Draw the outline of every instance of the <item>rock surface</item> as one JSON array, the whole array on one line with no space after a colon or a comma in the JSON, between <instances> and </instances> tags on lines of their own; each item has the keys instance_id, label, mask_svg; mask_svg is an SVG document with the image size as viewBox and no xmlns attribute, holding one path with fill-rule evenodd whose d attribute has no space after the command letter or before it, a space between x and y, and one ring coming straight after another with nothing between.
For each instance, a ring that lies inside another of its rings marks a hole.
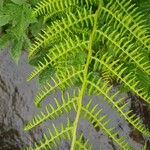
<instances>
[{"instance_id":1,"label":"rock surface","mask_svg":"<svg viewBox=\"0 0 150 150\"><path fill-rule=\"evenodd\" d=\"M33 130L28 132L24 132L23 128L26 122L30 120L38 111L34 105L33 100L36 92L39 88L38 81L34 80L28 83L26 80L28 74L32 71L32 67L26 64L27 57L25 51L22 56L18 66L10 59L9 52L6 50L0 54L0 150L19 150L27 145L32 145L36 141L41 138L43 133L46 129L52 122L46 123ZM94 150L102 149L103 150L112 150L119 149L111 140L100 131L100 129L95 129L89 124L85 121L81 121L79 128L79 131L84 133L84 136L90 138ZM126 122L119 118L116 113L111 113L112 110L104 103L101 107L105 110L105 112L109 114L109 116L114 121L110 124L116 126L123 136L128 137L128 141L138 149L144 141L143 137L141 136L138 141L134 139L135 135L133 133L131 137L132 131ZM63 150L69 149L69 142L63 142L58 149ZM95 98L93 103L100 103L99 100L101 98ZM60 119L63 121L66 119L66 115ZM61 121L57 119L56 124L57 124ZM70 114L73 115L75 114Z\"/></svg>"}]
</instances>

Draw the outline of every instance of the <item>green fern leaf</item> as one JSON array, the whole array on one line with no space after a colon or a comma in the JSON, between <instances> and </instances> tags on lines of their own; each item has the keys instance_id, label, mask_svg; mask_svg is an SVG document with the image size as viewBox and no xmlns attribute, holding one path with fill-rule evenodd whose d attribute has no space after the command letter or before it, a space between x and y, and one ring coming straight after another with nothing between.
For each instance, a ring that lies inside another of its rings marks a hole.
<instances>
[{"instance_id":1,"label":"green fern leaf","mask_svg":"<svg viewBox=\"0 0 150 150\"><path fill-rule=\"evenodd\" d=\"M85 139L83 144L83 135L81 135L77 141L76 139L76 142L75 149L82 150L92 150L92 145L89 145L88 140L85 141Z\"/></svg>"},{"instance_id":2,"label":"green fern leaf","mask_svg":"<svg viewBox=\"0 0 150 150\"><path fill-rule=\"evenodd\" d=\"M85 26L83 25L89 26L89 21L92 25L93 21L93 19L94 15L91 10L89 11L88 12L85 8L82 14L78 11L76 15L75 15L72 13L67 14L67 19L62 19L62 22L58 21L52 24L52 26L48 27L46 31L43 31L44 35L43 34L39 34L39 37L36 38L35 42L30 49L29 54L29 59L36 54L38 50L48 43L49 43L55 40L53 39L57 39L61 40L65 37L69 38L69 34L68 32L69 30L71 34L72 33L70 29L75 26L81 24L79 25Z\"/></svg>"},{"instance_id":3,"label":"green fern leaf","mask_svg":"<svg viewBox=\"0 0 150 150\"><path fill-rule=\"evenodd\" d=\"M82 68L81 70L80 68L78 71L73 68L69 69L71 70L66 70L66 72L62 73L61 71L59 75L57 75L57 73L55 78L51 78L51 79L53 82L52 84L48 83L47 83L46 87L45 85L36 97L35 100L35 105L39 107L41 102L49 93L54 91L58 88L61 88L63 90L65 86L70 86L74 85L74 81L73 80L78 78L82 79L82 77L80 77L83 72Z\"/></svg>"},{"instance_id":4,"label":"green fern leaf","mask_svg":"<svg viewBox=\"0 0 150 150\"><path fill-rule=\"evenodd\" d=\"M94 1L88 0L83 1L73 0L64 0L66 1L57 0L51 1L41 0L36 6L32 15L40 15L45 18L49 19L49 23L46 19L47 27L37 36L29 51L29 60L38 57L43 51L42 59L38 59L37 66L27 79L30 80L37 76L39 76L48 69L49 65L55 70L55 74L51 77L47 78L51 80L44 85L35 98L35 105L40 106L45 97L46 97L53 92L62 91L62 100L57 99L55 102L56 108L50 104L45 111L38 114L29 122L25 128L25 130L29 130L50 119L55 119L63 114L74 110L76 114L75 118L73 118L73 124L66 127L63 127L61 131L55 128L55 134L51 134L51 138L45 136L45 140L38 145L35 145L35 149L52 149L52 142L58 148L58 141L65 138L64 135L69 134L70 148L71 150L80 149L88 149L87 142L83 143L82 136L78 136L78 127L80 119L82 116L92 124L94 128L100 128L103 132L105 134L114 140L123 150L132 149L132 148L128 143L126 138L120 137L118 132L116 132L114 127L110 127L110 121L106 114L103 115L101 110L96 103L93 107L91 99L85 106L84 103L84 97L88 94L91 98L102 95L105 101L116 111L121 115L119 116L125 120L144 135L150 137L150 132L140 120L131 110L127 111L128 102L124 102L124 97L120 97L121 93L120 89L116 92L110 93L113 87L110 82L107 81L108 78L114 79L120 85L126 87L133 93L149 104L150 104L150 100L148 88L143 88L142 84L145 83L144 79L139 79L139 72L145 76L147 76L147 81L149 81L150 73L150 62L148 56L150 49L149 34L147 26L145 25L141 15L137 10L136 6L129 1L125 0L113 0L104 3L103 0ZM70 95L65 98L65 93L68 93L67 89L75 91L74 94ZM76 92L77 84L78 81L78 89ZM59 16L63 13L62 17ZM148 84L144 87L148 87Z\"/></svg>"},{"instance_id":5,"label":"green fern leaf","mask_svg":"<svg viewBox=\"0 0 150 150\"><path fill-rule=\"evenodd\" d=\"M72 57L75 56L76 53L81 51L85 51L84 50L86 47L88 43L88 40L87 42L85 38L84 35L82 40L81 40L77 37L76 36L74 40L70 39L65 40L63 44L62 43L59 45L54 46L54 48L49 50L49 53L47 54L47 58L48 59L44 58L45 61L44 62L40 62L39 60L38 65L39 66L35 68L35 69L28 78L27 80L29 81L33 79L34 77L38 75L50 65L57 66L58 62L61 62L62 64L62 59L60 59L72 55Z\"/></svg>"},{"instance_id":6,"label":"green fern leaf","mask_svg":"<svg viewBox=\"0 0 150 150\"><path fill-rule=\"evenodd\" d=\"M91 0L89 1L85 0L87 1L81 0L68 0L60 1L62 0L57 0L49 1L51 0L45 1L47 0L43 0L41 1L37 4L35 10L34 8L33 14L36 15L48 14L57 13L58 11L62 11L66 9L67 8L68 8L79 5L83 5L83 4L89 7L91 5L94 3L96 3L96 0Z\"/></svg>"},{"instance_id":7,"label":"green fern leaf","mask_svg":"<svg viewBox=\"0 0 150 150\"><path fill-rule=\"evenodd\" d=\"M111 127L112 128L108 128L107 126L110 121L111 120L106 119L106 115L101 116L99 117L100 114L102 110L100 110L96 111L97 105L96 105L91 109L93 110L89 110L90 104L91 106L91 101L89 101L89 102L86 106L82 107L82 111L84 112L84 117L91 120L89 120L93 125L93 122L95 127L100 126L100 127L103 131L105 133L111 137L114 141L124 149L128 149L128 150L132 149L125 140L121 137L119 138L117 137L118 133L119 132L112 131L115 129Z\"/></svg>"},{"instance_id":8,"label":"green fern leaf","mask_svg":"<svg viewBox=\"0 0 150 150\"><path fill-rule=\"evenodd\" d=\"M135 38L137 40L148 49L148 52L150 49L148 36L145 36L149 33L148 32L145 28L143 24L143 20L140 18L142 17L139 13L135 13L136 9L137 9L134 4L131 4L131 2L126 3L126 0L123 0L121 3L119 0L116 2L117 1L113 0L105 7L100 7L103 9L104 13L103 12L105 18L107 19L111 18L108 23L109 24L111 24L113 21L114 27L114 28L119 29L122 25L121 32L123 33L121 34L129 32L128 37L131 39ZM117 3L120 5L121 6L120 10L119 7L116 11L116 8ZM123 13L126 8L127 15L123 15ZM136 18L136 23L132 23ZM123 7L124 9L122 9Z\"/></svg>"},{"instance_id":9,"label":"green fern leaf","mask_svg":"<svg viewBox=\"0 0 150 150\"><path fill-rule=\"evenodd\" d=\"M121 104L124 102L124 97L122 97L116 100L117 95L119 98L119 91L116 91L118 92L111 94L113 95L110 95L112 87L113 86L109 86L108 83L101 83L104 82L100 79L94 78L90 78L90 81L88 81L88 84L91 84L87 87L89 87L88 92L90 96L91 94L98 95L104 95L104 96L108 102L108 103L112 103L112 106L116 108L116 112L117 110L121 116L122 117L125 119L131 124L139 131L145 135L149 137L150 137L150 131L146 129L146 127L141 122L139 117L135 117L137 116L131 112L133 111L124 111L127 109L125 109L128 104L128 103Z\"/></svg>"},{"instance_id":10,"label":"green fern leaf","mask_svg":"<svg viewBox=\"0 0 150 150\"><path fill-rule=\"evenodd\" d=\"M71 134L72 126L69 120L67 122L67 127L66 127L62 124L60 129L56 128L56 127L53 123L53 130L50 130L49 128L49 136L45 134L44 133L43 139L38 143L40 144L35 143L34 147L29 147L25 150L32 150L47 149L52 149L52 145L55 145L53 146L58 147L58 143L56 143L63 139L69 139L70 141L71 137ZM51 132L53 131L56 133Z\"/></svg>"},{"instance_id":11,"label":"green fern leaf","mask_svg":"<svg viewBox=\"0 0 150 150\"><path fill-rule=\"evenodd\" d=\"M72 110L74 107L76 111L76 105L77 101L76 103L77 97L76 99L75 90L73 93L73 97L68 93L66 97L67 97L66 99L63 95L62 97L61 100L62 98L62 103L59 102L59 100L55 99L55 103L57 107L56 108L50 104L45 107L45 112L42 111L41 113L37 115L25 126L24 130L29 130L33 128L42 123L48 119L56 119L56 117L61 116L64 112L68 112Z\"/></svg>"},{"instance_id":12,"label":"green fern leaf","mask_svg":"<svg viewBox=\"0 0 150 150\"><path fill-rule=\"evenodd\" d=\"M140 69L144 71L147 75L150 75L150 69L149 65L150 63L149 61L145 62L143 62L143 60L145 56L141 53L140 52L141 47L134 47L132 42L131 44L131 41L126 41L126 38L121 38L119 33L118 33L114 30L111 34L110 31L111 30L108 26L106 29L104 25L101 30L98 30L98 33L109 40L109 41L116 46L114 46L114 50L116 54L117 55L120 51L120 50L122 51L120 57L122 56L125 60L128 58L136 64L139 68ZM119 42L120 37L121 39ZM124 55L125 53L125 57Z\"/></svg>"},{"instance_id":13,"label":"green fern leaf","mask_svg":"<svg viewBox=\"0 0 150 150\"><path fill-rule=\"evenodd\" d=\"M129 87L131 91L133 91L136 95L140 97L145 101L148 103L150 103L150 98L147 92L143 91L142 89L138 89L137 86L140 83L134 79L136 78L132 78L130 80L130 76L132 77L132 72L127 74L125 74L125 78L123 75L125 71L128 68L124 67L123 69L123 64L119 64L118 66L114 66L120 61L117 60L112 63L110 62L111 56L108 56L107 52L101 59L98 59L94 57L91 58L94 59L96 61L95 66L96 69L96 65L101 64L105 66L108 70L116 76L118 80L120 80L124 84Z\"/></svg>"}]
</instances>

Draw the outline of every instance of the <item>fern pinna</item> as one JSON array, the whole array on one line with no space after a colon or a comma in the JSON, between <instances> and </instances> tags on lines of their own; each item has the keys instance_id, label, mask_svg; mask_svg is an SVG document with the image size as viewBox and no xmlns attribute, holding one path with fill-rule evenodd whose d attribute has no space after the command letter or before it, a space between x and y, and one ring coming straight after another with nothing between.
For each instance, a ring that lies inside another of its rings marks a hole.
<instances>
[{"instance_id":1,"label":"fern pinna","mask_svg":"<svg viewBox=\"0 0 150 150\"><path fill-rule=\"evenodd\" d=\"M49 133L44 135L43 139L32 147L28 147L27 149L52 149L59 146L59 141L66 139L70 141L70 150L81 149L92 149L92 146L88 140L83 143L82 135L77 134L77 130L80 118L83 117L89 121L94 127L98 127L107 135L111 138L123 149L133 149L133 147L128 144L125 137L118 136L119 133L115 131L115 127L109 127L111 121L107 116L107 114L104 115L98 105L93 105L92 101L92 97L102 95L105 101L124 119L136 129L144 135L150 138L150 131L145 126L140 119L132 110L127 111L128 102L125 101L125 97L121 95L123 89L131 92L149 105L150 103L149 91L150 87L149 83L150 79L150 63L149 61L150 45L148 29L140 13L132 2L125 0L111 0L108 2L101 0L41 0L36 6L32 14L38 17L42 16L47 27L39 33L29 51L29 61L38 60L38 64L28 78L28 81L47 72L49 68L53 68L54 73L50 74L47 73L47 81L35 98L35 106L40 107L42 102L50 93L61 91L61 99L54 98L55 100L55 105L50 104L46 107L44 112L42 111L37 115L26 125L25 130L29 130L50 119L56 119L64 113L68 113L75 110L76 114L73 122L68 118L66 125L61 125L61 128L54 126L54 129L49 129ZM120 87L117 92L111 92L114 85L110 82L109 78L116 82ZM88 94L90 101L85 103L84 104L84 99Z\"/></svg>"}]
</instances>

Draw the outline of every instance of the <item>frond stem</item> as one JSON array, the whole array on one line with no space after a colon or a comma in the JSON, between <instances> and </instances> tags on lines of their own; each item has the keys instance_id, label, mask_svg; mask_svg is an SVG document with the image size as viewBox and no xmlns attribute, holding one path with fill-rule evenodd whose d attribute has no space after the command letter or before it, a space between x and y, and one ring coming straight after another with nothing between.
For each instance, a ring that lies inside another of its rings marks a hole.
<instances>
[{"instance_id":1,"label":"frond stem","mask_svg":"<svg viewBox=\"0 0 150 150\"><path fill-rule=\"evenodd\" d=\"M94 24L93 29L89 38L88 51L87 61L86 62L83 75L83 82L79 95L78 104L78 108L76 116L74 123L73 132L73 137L71 145L71 150L74 150L75 145L76 141L76 134L78 125L79 119L82 109L82 101L83 97L86 87L87 84L88 70L91 60L92 52L92 45L95 33L97 29L97 24L99 13L100 13L101 3L100 3L98 8L96 12L95 11L94 20Z\"/></svg>"}]
</instances>

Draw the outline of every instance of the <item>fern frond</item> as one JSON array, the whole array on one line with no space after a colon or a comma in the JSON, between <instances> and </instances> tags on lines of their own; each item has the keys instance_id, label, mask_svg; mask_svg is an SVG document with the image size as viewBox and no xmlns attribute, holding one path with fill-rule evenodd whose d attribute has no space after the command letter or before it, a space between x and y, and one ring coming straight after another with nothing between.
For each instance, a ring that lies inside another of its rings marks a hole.
<instances>
[{"instance_id":1,"label":"fern frond","mask_svg":"<svg viewBox=\"0 0 150 150\"><path fill-rule=\"evenodd\" d=\"M92 52L93 52L92 50L93 42L95 35L95 33L97 29L97 25L100 13L100 8L101 2L99 1L98 9L96 11L94 15L93 29L92 30L89 36L89 43L87 49L88 49L88 53L86 62L84 67L83 78L81 89L79 93L78 103L78 107L75 120L74 123L73 133L73 137L71 145L71 150L74 150L74 148L76 140L77 128L79 120L80 114L81 114L82 106L82 102L83 98L86 88L86 84L88 75L88 71L91 61Z\"/></svg>"},{"instance_id":2,"label":"fern frond","mask_svg":"<svg viewBox=\"0 0 150 150\"><path fill-rule=\"evenodd\" d=\"M94 59L96 63L95 62L95 67L93 68L97 68L98 64L101 65L101 64L105 66L110 72L116 76L118 80L119 80L125 85L130 88L130 90L145 101L150 104L150 98L147 92L144 92L141 88L140 90L137 86L139 83L139 81L135 81L135 78L129 78L132 77L132 72L130 73L126 73L125 70L126 72L127 67L123 67L123 64L118 61L120 60L117 60L112 62L109 60L112 60L112 56L108 56L107 52L106 54L103 55L101 59L95 58L97 57L92 57L93 61ZM116 65L118 62L119 64L116 67ZM124 74L124 72L125 73L125 77Z\"/></svg>"},{"instance_id":3,"label":"fern frond","mask_svg":"<svg viewBox=\"0 0 150 150\"><path fill-rule=\"evenodd\" d=\"M64 37L70 38L69 37L69 32L73 33L72 32L71 28L76 26L79 25L83 27L87 26L88 28L89 26L89 24L93 24L94 15L91 10L87 11L84 7L83 13L82 13L79 11L78 10L76 15L70 12L71 13L67 14L67 18L62 19L62 21L58 21L53 23L49 28L48 26L46 31L45 32L44 30L42 34L39 34L39 37L36 37L35 42L30 49L29 54L29 59L38 52L38 51L42 46L47 45L47 44L52 42L53 41L57 38L58 40L60 37L60 40L65 38Z\"/></svg>"},{"instance_id":4,"label":"fern frond","mask_svg":"<svg viewBox=\"0 0 150 150\"><path fill-rule=\"evenodd\" d=\"M58 11L62 11L66 9L67 8L69 8L75 6L80 6L78 5L85 6L85 4L88 8L90 5L93 5L93 3L96 3L96 0L85 0L87 1L81 0L63 0L65 1L59 0L52 0L54 1L48 0L49 1L45 0L43 0L39 2L36 6L33 12L34 15L42 15L54 13Z\"/></svg>"},{"instance_id":5,"label":"fern frond","mask_svg":"<svg viewBox=\"0 0 150 150\"><path fill-rule=\"evenodd\" d=\"M74 85L74 82L73 81L78 78L82 79L81 73L82 75L83 71L80 67L79 70L75 70L72 66L71 68L67 70L66 68L66 72L58 72L58 75L57 73L55 78L51 78L51 81L52 79L53 83L47 83L47 85L45 85L36 97L35 100L35 105L39 107L42 100L49 94L51 93L49 92L54 92L56 89L61 88L65 88L63 87Z\"/></svg>"},{"instance_id":6,"label":"fern frond","mask_svg":"<svg viewBox=\"0 0 150 150\"><path fill-rule=\"evenodd\" d=\"M126 140L119 136L118 132L116 132L114 128L109 127L110 120L105 117L108 115L102 115L101 111L98 107L98 105L91 106L92 100L89 101L87 105L82 104L87 91L89 95L103 95L105 101L107 101L111 105L114 110L118 111L121 117L146 136L150 136L150 133L136 115L131 111L126 110L128 103L124 102L124 98L120 97L120 91L112 93L110 92L113 87L108 82L101 80L101 74L105 75L105 73L113 77L122 85L129 88L132 92L150 104L150 98L147 91L144 91L141 86L138 76L140 72L149 77L150 75L150 64L148 56L144 56L150 52L149 36L147 32L147 28L143 24L142 16L136 12L135 6L125 0L111 0L108 2L101 0L55 0L51 1L41 0L36 7L34 11L34 15L50 16L56 13L56 19L51 18L47 23L50 24L40 35L35 38L35 41L31 47L28 55L30 60L35 57L35 60L39 56L41 60L38 65L28 78L29 81L38 75L40 75L50 66L55 69L55 73L52 78L50 75L51 81L46 83L39 92L35 98L35 105L39 106L44 98L57 90L62 91L61 103L58 99L55 99L55 103L56 107L50 105L46 107L46 111L42 112L34 117L24 129L29 130L34 127L49 119L56 118L64 113L75 109L76 115L72 125L69 124L65 129L64 125L60 131L54 126L55 133L53 134L50 130L50 138L45 135L44 141L41 141L39 145L35 143L35 149L52 149L53 143L57 148L58 144L56 142L67 137L71 141L70 150L81 149L88 149L87 141L82 144L82 137L78 138L78 128L80 119L83 115L95 128L98 127L107 135L115 141L122 149L127 150L132 149L126 141ZM78 92L71 95L68 94L66 98L64 94L68 89L76 90L76 84L78 87ZM129 64L136 68L132 74ZM41 56L40 50L46 49L46 53ZM64 11L63 16L59 16L57 13Z\"/></svg>"},{"instance_id":7,"label":"fern frond","mask_svg":"<svg viewBox=\"0 0 150 150\"><path fill-rule=\"evenodd\" d=\"M33 14L33 15L37 16L35 15L49 14L55 11L58 11L63 10L68 7L72 5L78 4L78 0L76 0L68 1L68 0L64 2L59 0L52 0L54 1L48 0L49 1L45 0L43 0L39 2L34 9Z\"/></svg>"},{"instance_id":8,"label":"fern frond","mask_svg":"<svg viewBox=\"0 0 150 150\"><path fill-rule=\"evenodd\" d=\"M40 144L36 143L35 142L34 147L30 147L25 150L39 150L48 149L52 150L52 145L55 145L55 147L58 147L58 142L63 139L67 139L70 140L72 136L71 134L72 126L69 120L67 122L67 127L64 126L66 125L61 124L61 128L60 129L56 128L56 127L53 123L53 129L50 130L51 129L47 129L49 130L49 132L48 134L50 135L48 135L44 134L43 139L38 143ZM54 130L54 134L53 132Z\"/></svg>"},{"instance_id":9,"label":"fern frond","mask_svg":"<svg viewBox=\"0 0 150 150\"><path fill-rule=\"evenodd\" d=\"M119 57L127 61L128 58L137 65L138 68L142 70L148 75L150 75L150 62L148 61L144 61L145 56L141 53L141 50L140 52L141 47L135 47L133 42L129 41L127 41L125 37L123 38L119 37L122 36L118 32L114 30L111 32L112 29L109 27L106 28L105 26L101 28L102 29L97 31L97 32L100 36L100 37L108 39L110 43L112 43L114 45L113 50L115 54L120 53L121 50L121 55ZM126 55L124 58L124 54Z\"/></svg>"},{"instance_id":10,"label":"fern frond","mask_svg":"<svg viewBox=\"0 0 150 150\"><path fill-rule=\"evenodd\" d=\"M62 93L61 101L62 101L63 102L58 102L61 100L59 100L55 98L53 99L55 99L55 103L54 105L56 105L56 109L53 105L50 104L49 104L45 107L45 111L41 111L38 115L34 116L32 120L25 126L24 130L29 130L37 126L45 121L49 119L55 119L59 116L66 112L68 112L72 110L73 110L73 107L76 111L76 102L77 104L76 100L77 100L75 92L77 91L73 91L73 96L71 96L68 92L66 97L66 99Z\"/></svg>"},{"instance_id":11,"label":"fern frond","mask_svg":"<svg viewBox=\"0 0 150 150\"><path fill-rule=\"evenodd\" d=\"M48 55L47 53L47 58L44 58L45 61L44 62L40 62L38 63L38 67L35 68L35 69L30 75L27 80L28 81L32 80L32 79L38 75L44 70L51 64L51 66L53 62L53 64L57 64L59 60L62 64L61 59L62 58L66 58L66 57L71 55L73 57L76 53L76 52L80 51L84 51L88 44L88 42L85 38L84 35L81 41L76 35L74 40L70 38L71 39L66 39L64 43L60 43L57 47L57 45L52 49L50 49Z\"/></svg>"},{"instance_id":12,"label":"fern frond","mask_svg":"<svg viewBox=\"0 0 150 150\"><path fill-rule=\"evenodd\" d=\"M115 98L120 96L119 95L120 92L118 91L110 95L111 91L113 88L113 86L108 86L110 85L106 82L103 82L102 79L98 79L95 77L90 78L90 79L91 80L87 81L89 85L88 87L88 91L90 95L94 93L96 95L102 95L106 98L103 98L109 102L107 103L111 103L113 107L117 111L118 111L122 118L123 117L125 119L139 131L143 134L149 137L150 137L150 131L147 129L146 129L145 125L141 122L139 117L135 117L137 116L131 112L133 111L130 110L128 111L127 112L125 108L128 106L128 102L124 102L124 97L119 98Z\"/></svg>"},{"instance_id":13,"label":"fern frond","mask_svg":"<svg viewBox=\"0 0 150 150\"><path fill-rule=\"evenodd\" d=\"M82 139L83 137L83 136L82 134L78 140L77 138L75 145L76 143L75 148L77 150L92 150L92 145L90 145L88 144L88 140L85 140L84 138L84 144Z\"/></svg>"},{"instance_id":14,"label":"fern frond","mask_svg":"<svg viewBox=\"0 0 150 150\"><path fill-rule=\"evenodd\" d=\"M92 124L94 124L95 129L96 127L100 127L105 134L106 134L114 140L122 149L126 150L130 150L132 149L125 140L121 137L119 138L117 137L118 133L119 132L115 132L113 127L109 128L107 126L110 121L111 120L106 119L106 115L104 115L100 116L100 114L102 110L98 109L98 111L96 110L98 106L96 105L91 109L93 110L90 110L90 106L92 101L91 99L87 105L82 107L82 111L84 112L84 117L89 120Z\"/></svg>"},{"instance_id":15,"label":"fern frond","mask_svg":"<svg viewBox=\"0 0 150 150\"><path fill-rule=\"evenodd\" d=\"M126 15L130 17L131 21L133 22L135 26L137 26L142 29L143 34L144 33L147 33L148 29L147 25L146 27L145 20L143 18L144 15L140 12L137 11L138 7L135 6L135 4L132 4L131 1L121 0L123 1L117 0L115 0L118 5Z\"/></svg>"},{"instance_id":16,"label":"fern frond","mask_svg":"<svg viewBox=\"0 0 150 150\"><path fill-rule=\"evenodd\" d=\"M133 16L135 9L135 8L130 12L128 12L128 15L123 15L122 12L123 12L122 9L117 9L116 11L115 7L117 4L116 2L112 1L105 7L101 7L101 8L103 11L104 17L109 20L108 25L113 23L115 29L117 29L121 28L121 32L122 34L127 32L128 33L128 37L130 37L130 39L133 39L133 37L137 40L150 51L149 39L145 30L142 30L143 26L139 24L142 24L143 23L138 21L142 19L140 19L140 16L135 16L134 19L132 19L131 20L131 16ZM136 17L138 22L133 24L132 20L134 20ZM122 3L118 1L119 5L120 4ZM131 4L128 5L132 6ZM130 7L129 7L130 9L132 8ZM110 18L112 19L109 19Z\"/></svg>"}]
</instances>

